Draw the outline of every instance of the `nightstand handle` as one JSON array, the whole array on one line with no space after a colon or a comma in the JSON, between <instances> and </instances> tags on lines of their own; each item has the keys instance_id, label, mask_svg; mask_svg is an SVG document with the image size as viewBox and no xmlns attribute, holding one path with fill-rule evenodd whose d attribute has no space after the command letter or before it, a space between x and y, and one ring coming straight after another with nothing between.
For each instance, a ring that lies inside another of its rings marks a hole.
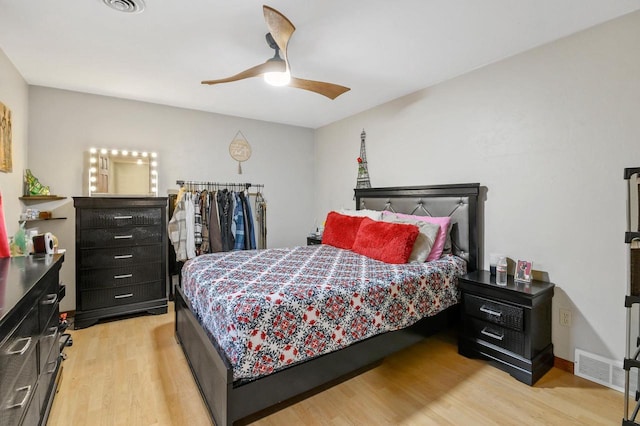
<instances>
[{"instance_id":1,"label":"nightstand handle","mask_svg":"<svg viewBox=\"0 0 640 426\"><path fill-rule=\"evenodd\" d=\"M502 315L502 313L500 312L489 309L483 306L479 308L479 310L484 313L500 318Z\"/></svg>"},{"instance_id":2,"label":"nightstand handle","mask_svg":"<svg viewBox=\"0 0 640 426\"><path fill-rule=\"evenodd\" d=\"M481 330L481 334L495 339L501 341L504 339L504 335L498 335L489 331L488 332L486 327Z\"/></svg>"}]
</instances>

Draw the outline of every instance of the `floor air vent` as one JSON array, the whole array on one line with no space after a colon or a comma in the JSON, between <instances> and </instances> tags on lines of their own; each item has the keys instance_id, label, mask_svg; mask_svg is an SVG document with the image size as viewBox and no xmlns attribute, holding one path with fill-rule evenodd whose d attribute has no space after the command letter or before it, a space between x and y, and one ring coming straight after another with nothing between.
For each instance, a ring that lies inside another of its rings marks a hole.
<instances>
[{"instance_id":1,"label":"floor air vent","mask_svg":"<svg viewBox=\"0 0 640 426\"><path fill-rule=\"evenodd\" d=\"M574 373L578 376L603 385L624 393L625 373L622 362L609 359L578 349L575 349L575 366ZM639 374L637 369L632 369L630 376L630 393L635 393L637 388Z\"/></svg>"}]
</instances>

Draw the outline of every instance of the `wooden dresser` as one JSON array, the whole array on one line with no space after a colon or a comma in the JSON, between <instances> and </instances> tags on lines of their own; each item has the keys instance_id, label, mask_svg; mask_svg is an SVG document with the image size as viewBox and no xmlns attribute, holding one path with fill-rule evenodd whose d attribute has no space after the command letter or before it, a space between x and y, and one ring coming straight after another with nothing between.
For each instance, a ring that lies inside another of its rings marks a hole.
<instances>
[{"instance_id":1,"label":"wooden dresser","mask_svg":"<svg viewBox=\"0 0 640 426\"><path fill-rule=\"evenodd\" d=\"M39 255L0 259L0 425L32 425L45 424L52 404L61 370L61 348L59 326L59 301L64 294L59 283L59 272L64 259L63 255Z\"/></svg>"},{"instance_id":2,"label":"wooden dresser","mask_svg":"<svg viewBox=\"0 0 640 426\"><path fill-rule=\"evenodd\" d=\"M104 318L143 312L155 314L167 313L167 256L166 197L73 197L76 210L76 313L74 321L75 328L87 327Z\"/></svg>"}]
</instances>

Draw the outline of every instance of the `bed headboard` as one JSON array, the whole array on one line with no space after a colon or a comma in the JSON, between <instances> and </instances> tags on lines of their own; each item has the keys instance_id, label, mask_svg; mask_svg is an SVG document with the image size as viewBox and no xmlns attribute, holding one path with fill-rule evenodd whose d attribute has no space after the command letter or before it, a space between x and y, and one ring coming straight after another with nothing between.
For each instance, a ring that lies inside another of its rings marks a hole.
<instances>
[{"instance_id":1,"label":"bed headboard","mask_svg":"<svg viewBox=\"0 0 640 426\"><path fill-rule=\"evenodd\" d=\"M467 260L469 271L479 270L480 255L479 248L479 234L480 226L479 221L478 202L480 186L478 183L464 184L435 185L408 187L396 187L355 189L356 209L386 210L399 213L438 217L451 216L453 226L451 232L453 253Z\"/></svg>"}]
</instances>

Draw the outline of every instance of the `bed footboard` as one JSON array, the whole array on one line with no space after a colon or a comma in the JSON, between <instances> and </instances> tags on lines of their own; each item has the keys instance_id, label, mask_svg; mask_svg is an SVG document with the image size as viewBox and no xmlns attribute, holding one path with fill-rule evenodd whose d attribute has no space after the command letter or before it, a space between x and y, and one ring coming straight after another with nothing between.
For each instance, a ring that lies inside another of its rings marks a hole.
<instances>
[{"instance_id":1,"label":"bed footboard","mask_svg":"<svg viewBox=\"0 0 640 426\"><path fill-rule=\"evenodd\" d=\"M233 421L229 416L229 408L230 394L233 378L232 370L227 365L213 345L193 314L181 289L177 286L175 296L175 313L176 317L175 326L176 337L182 348L196 382L204 399L211 416L216 425L231 425Z\"/></svg>"}]
</instances>

